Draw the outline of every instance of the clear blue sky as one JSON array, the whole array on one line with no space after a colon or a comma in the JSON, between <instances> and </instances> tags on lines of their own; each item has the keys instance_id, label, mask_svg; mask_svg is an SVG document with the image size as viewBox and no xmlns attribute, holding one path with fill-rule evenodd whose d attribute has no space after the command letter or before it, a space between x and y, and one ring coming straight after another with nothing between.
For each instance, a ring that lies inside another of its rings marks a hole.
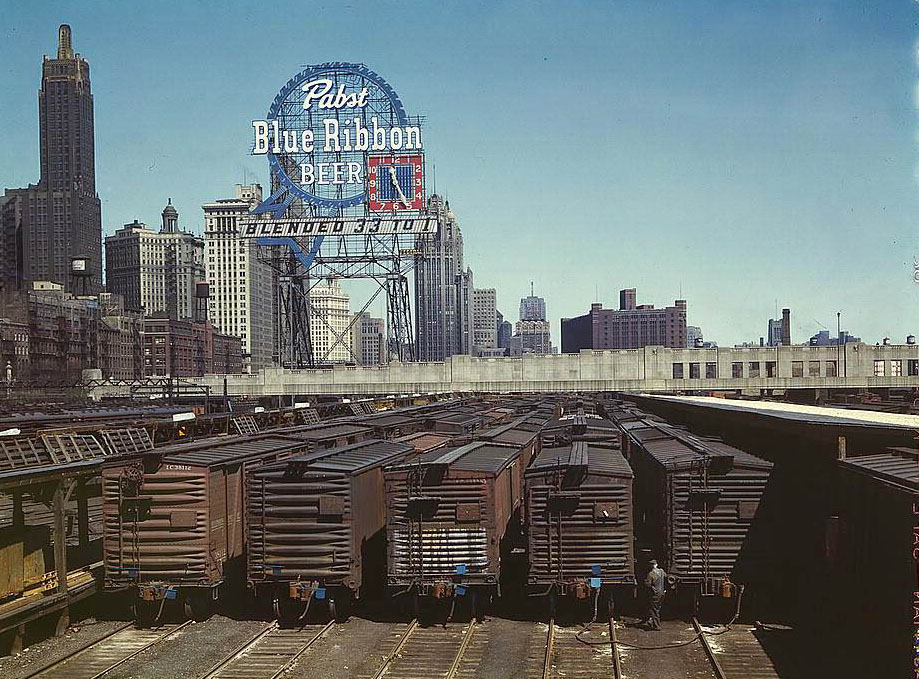
<instances>
[{"instance_id":1,"label":"clear blue sky","mask_svg":"<svg viewBox=\"0 0 919 679\"><path fill-rule=\"evenodd\" d=\"M135 218L155 225L167 197L172 197L186 226L200 230L203 202L228 195L245 174L267 184L267 163L249 156L251 120L263 117L277 90L304 64L335 60L364 62L394 85L409 112L427 115L425 146L437 169L437 189L447 195L461 224L477 287L497 287L500 309L513 321L531 279L547 301L554 342L560 341L558 318L583 313L595 299L614 306L621 287L638 287L639 301L663 306L681 295L688 300L689 320L722 345L760 337L776 305L792 307L794 340L803 341L823 324L835 331L836 310L843 309L843 326L871 341L919 332L912 258L919 255L917 177L917 52L919 5L907 0L879 2L525 2L441 3L429 2L271 3L249 2L28 2L0 0L0 187L19 187L38 180L37 93L42 55L54 53L58 23L72 24L75 48L91 62L96 120L97 179L106 234Z\"/></svg>"}]
</instances>

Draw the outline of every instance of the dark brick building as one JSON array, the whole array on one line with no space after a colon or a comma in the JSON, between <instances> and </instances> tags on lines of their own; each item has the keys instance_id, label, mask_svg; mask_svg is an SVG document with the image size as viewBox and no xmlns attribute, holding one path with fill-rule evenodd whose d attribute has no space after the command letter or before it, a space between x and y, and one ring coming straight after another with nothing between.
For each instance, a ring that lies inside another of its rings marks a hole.
<instances>
[{"instance_id":1,"label":"dark brick building","mask_svg":"<svg viewBox=\"0 0 919 679\"><path fill-rule=\"evenodd\" d=\"M187 377L209 374L238 374L243 372L243 357L241 339L218 332L211 323L198 323L187 320L173 320L165 317L149 317L144 319L143 350L144 376L156 376Z\"/></svg>"},{"instance_id":2,"label":"dark brick building","mask_svg":"<svg viewBox=\"0 0 919 679\"><path fill-rule=\"evenodd\" d=\"M653 345L680 348L686 346L686 300L676 300L674 306L657 309L652 305L636 305L636 289L627 289L620 292L620 310L604 309L600 303L592 304L589 312L583 316L561 319L562 353L576 353L583 349L627 349Z\"/></svg>"}]
</instances>

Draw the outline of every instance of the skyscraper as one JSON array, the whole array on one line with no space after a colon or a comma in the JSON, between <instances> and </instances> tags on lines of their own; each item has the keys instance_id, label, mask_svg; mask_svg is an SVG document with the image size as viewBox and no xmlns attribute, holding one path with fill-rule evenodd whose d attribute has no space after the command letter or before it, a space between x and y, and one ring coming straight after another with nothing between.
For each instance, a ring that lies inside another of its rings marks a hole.
<instances>
[{"instance_id":1,"label":"skyscraper","mask_svg":"<svg viewBox=\"0 0 919 679\"><path fill-rule=\"evenodd\" d=\"M269 264L259 258L258 249L254 239L241 238L238 234L237 221L249 214L250 209L262 199L262 190L260 184L250 185L237 185L234 198L217 200L203 206L206 271L210 289L208 309L209 319L221 332L242 338L244 353L249 355L249 369L253 372L274 364L277 333L276 312L276 276Z\"/></svg>"},{"instance_id":2,"label":"skyscraper","mask_svg":"<svg viewBox=\"0 0 919 679\"><path fill-rule=\"evenodd\" d=\"M533 292L533 284L531 281L531 295L521 299L520 305L519 316L519 321L546 321L546 306L544 298L535 296Z\"/></svg>"},{"instance_id":3,"label":"skyscraper","mask_svg":"<svg viewBox=\"0 0 919 679\"><path fill-rule=\"evenodd\" d=\"M330 278L315 285L309 290L309 298L312 309L310 316L310 329L315 359L319 364L346 363L354 361L352 354L352 339L350 325L352 319L349 296L340 286L338 280Z\"/></svg>"},{"instance_id":4,"label":"skyscraper","mask_svg":"<svg viewBox=\"0 0 919 679\"><path fill-rule=\"evenodd\" d=\"M4 235L0 240L16 242L18 285L26 285L35 280L53 281L70 289L71 260L78 257L86 259L86 268L89 272L88 292L101 290L102 251L101 204L95 188L93 98L91 92L89 63L73 51L70 26L60 25L57 58L44 57L39 95L40 177L38 184L22 189L6 190L7 201L19 201L18 209L7 209L0 228ZM6 286L16 285L8 269L2 272Z\"/></svg>"},{"instance_id":5,"label":"skyscraper","mask_svg":"<svg viewBox=\"0 0 919 679\"><path fill-rule=\"evenodd\" d=\"M197 284L205 280L203 239L189 232L179 230L178 213L169 200L162 213L162 226L158 233L135 220L105 239L106 281L108 291L122 295L127 310L143 312L147 316L164 313L173 320L194 318L196 301L195 294Z\"/></svg>"},{"instance_id":6,"label":"skyscraper","mask_svg":"<svg viewBox=\"0 0 919 679\"><path fill-rule=\"evenodd\" d=\"M525 353L546 354L552 353L549 324L546 318L546 306L544 298L535 296L533 289L533 283L531 283L531 295L520 300L520 319L515 326L515 334L511 341L510 352L511 356L519 356Z\"/></svg>"},{"instance_id":7,"label":"skyscraper","mask_svg":"<svg viewBox=\"0 0 919 679\"><path fill-rule=\"evenodd\" d=\"M367 311L357 314L352 326L352 359L357 365L367 366L380 365L388 362L388 351L386 345L386 339L385 322L383 318L374 318Z\"/></svg>"},{"instance_id":8,"label":"skyscraper","mask_svg":"<svg viewBox=\"0 0 919 679\"><path fill-rule=\"evenodd\" d=\"M494 288L475 289L473 291L473 342L474 350L498 348L497 337L498 328L497 323L496 292Z\"/></svg>"},{"instance_id":9,"label":"skyscraper","mask_svg":"<svg viewBox=\"0 0 919 679\"><path fill-rule=\"evenodd\" d=\"M463 239L457 220L448 203L435 193L429 200L428 208L438 218L438 232L434 237L419 239L416 248L419 252L415 269L415 298L417 359L421 361L440 361L455 354L469 353L471 346L469 339L471 323L471 272L463 269Z\"/></svg>"}]
</instances>

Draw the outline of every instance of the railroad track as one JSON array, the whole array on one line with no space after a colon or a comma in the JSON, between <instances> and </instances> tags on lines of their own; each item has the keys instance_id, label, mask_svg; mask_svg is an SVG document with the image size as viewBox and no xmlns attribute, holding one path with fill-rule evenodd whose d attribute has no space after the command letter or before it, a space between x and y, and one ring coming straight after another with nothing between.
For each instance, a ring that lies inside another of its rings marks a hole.
<instances>
[{"instance_id":1,"label":"railroad track","mask_svg":"<svg viewBox=\"0 0 919 679\"><path fill-rule=\"evenodd\" d=\"M91 643L60 659L33 672L26 679L38 678L45 679L97 679L155 645L164 641L191 623L188 621L177 625L166 625L156 628L135 628L132 623L127 623L106 636Z\"/></svg>"},{"instance_id":2,"label":"railroad track","mask_svg":"<svg viewBox=\"0 0 919 679\"><path fill-rule=\"evenodd\" d=\"M708 633L694 617L692 623L715 672L717 679L778 679L779 677L772 662L758 641L745 625L742 629L734 628L715 634Z\"/></svg>"},{"instance_id":3,"label":"railroad track","mask_svg":"<svg viewBox=\"0 0 919 679\"><path fill-rule=\"evenodd\" d=\"M308 625L295 629L283 629L275 621L267 625L254 636L215 666L205 675L203 679L274 679L280 676L296 663L299 658L334 626L334 620L322 625L316 624Z\"/></svg>"},{"instance_id":4,"label":"railroad track","mask_svg":"<svg viewBox=\"0 0 919 679\"><path fill-rule=\"evenodd\" d=\"M402 679L459 679L465 676L473 676L476 664L468 657L468 651L472 648L476 633L482 626L473 620L468 623L443 626L422 627L414 619L396 640L394 645L371 679L386 677Z\"/></svg>"},{"instance_id":5,"label":"railroad track","mask_svg":"<svg viewBox=\"0 0 919 679\"><path fill-rule=\"evenodd\" d=\"M549 621L546 639L542 679L564 678L569 679L593 679L610 676L616 679L621 679L621 670L614 621L610 619L604 629L586 629L580 626L564 627L558 626L553 618Z\"/></svg>"}]
</instances>

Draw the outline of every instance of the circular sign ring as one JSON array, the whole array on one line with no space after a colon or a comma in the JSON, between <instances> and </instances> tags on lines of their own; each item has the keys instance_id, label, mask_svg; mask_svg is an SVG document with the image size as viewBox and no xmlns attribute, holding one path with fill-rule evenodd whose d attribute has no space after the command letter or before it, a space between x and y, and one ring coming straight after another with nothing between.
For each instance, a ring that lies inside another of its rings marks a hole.
<instances>
[{"instance_id":1,"label":"circular sign ring","mask_svg":"<svg viewBox=\"0 0 919 679\"><path fill-rule=\"evenodd\" d=\"M393 89L383 78L362 64L339 62L329 62L308 67L288 81L275 98L269 110L267 118L271 121L278 120L283 106L293 92L299 89L304 82L332 73L337 76L350 75L363 79L376 86L389 102L392 114L400 126L407 125L407 118L403 105ZM290 177L282 166L278 158L272 151L268 153L269 166L282 185L295 196L311 204L325 208L338 208L351 207L363 204L366 199L366 190L354 195L341 198L332 198L317 195L308 191Z\"/></svg>"}]
</instances>

